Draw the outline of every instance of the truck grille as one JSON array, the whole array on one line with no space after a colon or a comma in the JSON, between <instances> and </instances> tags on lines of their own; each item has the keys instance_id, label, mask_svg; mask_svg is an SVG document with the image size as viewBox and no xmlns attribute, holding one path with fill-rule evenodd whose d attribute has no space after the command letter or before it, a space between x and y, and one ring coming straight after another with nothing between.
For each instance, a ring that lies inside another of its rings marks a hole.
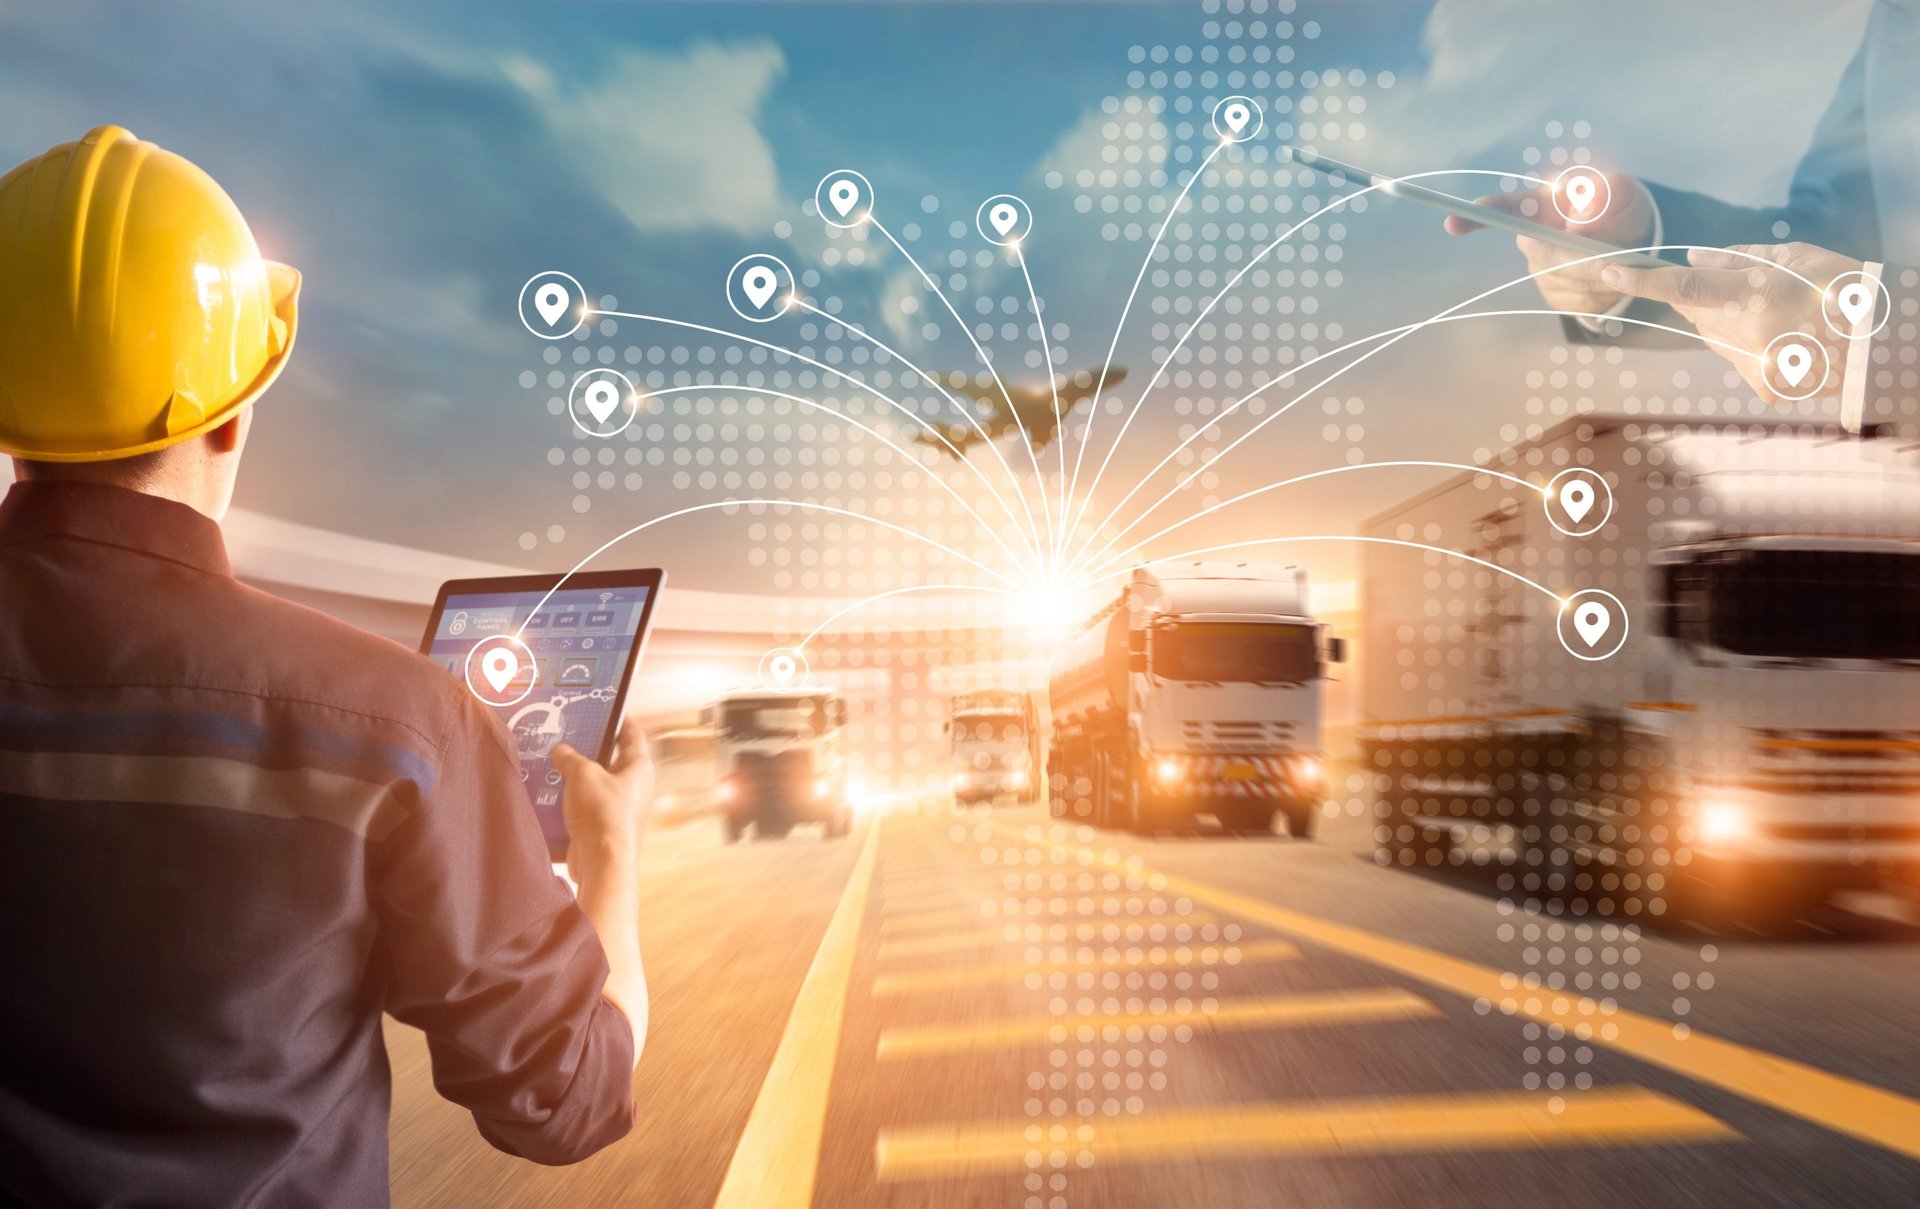
<instances>
[{"instance_id":1,"label":"truck grille","mask_svg":"<svg viewBox=\"0 0 1920 1209\"><path fill-rule=\"evenodd\" d=\"M1920 825L1884 824L1808 824L1772 823L1762 825L1761 831L1772 837L1787 840L1863 843L1920 842Z\"/></svg>"},{"instance_id":2,"label":"truck grille","mask_svg":"<svg viewBox=\"0 0 1920 1209\"><path fill-rule=\"evenodd\" d=\"M1890 794L1904 795L1920 792L1920 732L1887 730L1771 728L1751 730L1752 787L1774 793Z\"/></svg>"},{"instance_id":3,"label":"truck grille","mask_svg":"<svg viewBox=\"0 0 1920 1209\"><path fill-rule=\"evenodd\" d=\"M736 774L748 781L770 783L809 778L811 774L811 752L804 750L770 753L746 751L739 754L735 766Z\"/></svg>"},{"instance_id":4,"label":"truck grille","mask_svg":"<svg viewBox=\"0 0 1920 1209\"><path fill-rule=\"evenodd\" d=\"M1188 721L1183 724L1183 741L1188 751L1243 751L1284 749L1293 746L1295 728L1290 722L1257 721Z\"/></svg>"}]
</instances>

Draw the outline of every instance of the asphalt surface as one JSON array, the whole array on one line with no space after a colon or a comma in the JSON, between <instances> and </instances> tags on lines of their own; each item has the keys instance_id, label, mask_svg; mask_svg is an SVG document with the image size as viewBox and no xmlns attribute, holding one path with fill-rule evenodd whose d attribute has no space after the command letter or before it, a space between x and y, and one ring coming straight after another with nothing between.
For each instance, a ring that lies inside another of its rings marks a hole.
<instances>
[{"instance_id":1,"label":"asphalt surface","mask_svg":"<svg viewBox=\"0 0 1920 1209\"><path fill-rule=\"evenodd\" d=\"M1368 821L1344 805L1315 842L1199 834L1148 839L1057 825L1033 807L967 811L927 802L877 818L838 842L804 830L784 841L725 846L707 824L650 836L642 926L654 1019L636 1081L641 1119L630 1138L574 1168L545 1169L492 1152L463 1113L435 1097L420 1036L389 1026L396 1085L391 1146L396 1206L1011 1206L1046 1209L1194 1206L1885 1206L1920 1204L1920 931L1898 901L1858 896L1762 935L1742 927L1643 932L1606 919L1558 919L1503 893L1498 869L1429 877L1375 865Z\"/></svg>"}]
</instances>

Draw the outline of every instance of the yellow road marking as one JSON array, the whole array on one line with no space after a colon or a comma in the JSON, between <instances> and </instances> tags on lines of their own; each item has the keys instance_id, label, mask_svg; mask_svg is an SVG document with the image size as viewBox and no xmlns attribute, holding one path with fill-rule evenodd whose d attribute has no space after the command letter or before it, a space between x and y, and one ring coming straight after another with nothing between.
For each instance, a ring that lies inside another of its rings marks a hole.
<instances>
[{"instance_id":1,"label":"yellow road marking","mask_svg":"<svg viewBox=\"0 0 1920 1209\"><path fill-rule=\"evenodd\" d=\"M1682 1103L1635 1086L1559 1094L1497 1093L1419 1097L1310 1101L1058 1123L1047 1127L995 1121L883 1132L876 1143L877 1176L883 1181L961 1177L1027 1169L1032 1155L1090 1152L1098 1164L1289 1155L1395 1153L1738 1141L1741 1136L1721 1121Z\"/></svg>"},{"instance_id":2,"label":"yellow road marking","mask_svg":"<svg viewBox=\"0 0 1920 1209\"><path fill-rule=\"evenodd\" d=\"M1893 1092L1656 1018L1563 992L1527 987L1517 976L1178 875L1149 870L1141 863L1134 871L1164 879L1161 888L1280 932L1364 959L1469 998L1486 999L1514 1015L1564 1027L1579 1039L1606 1047L1911 1158L1920 1158L1920 1102ZM1090 854L1095 861L1117 868L1129 868L1125 860L1110 860L1102 851L995 821L994 826L1012 837Z\"/></svg>"},{"instance_id":3,"label":"yellow road marking","mask_svg":"<svg viewBox=\"0 0 1920 1209\"><path fill-rule=\"evenodd\" d=\"M1269 1028L1298 1027L1434 1017L1440 1014L1431 1002L1398 988L1372 988L1359 990L1308 993L1220 1001L1213 1013L1200 1010L1124 1013L1073 1016L1040 1016L1009 1020L895 1028L881 1032L876 1055L883 1058L1074 1041L1083 1029L1186 1026L1199 1034Z\"/></svg>"},{"instance_id":4,"label":"yellow road marking","mask_svg":"<svg viewBox=\"0 0 1920 1209\"><path fill-rule=\"evenodd\" d=\"M1219 968L1262 962L1293 960L1301 956L1297 947L1281 940L1237 943L1215 942L1200 944L1159 945L1144 949L1134 945L1122 951L1109 945L1112 955L1057 963L1019 962L985 966L964 966L917 973L883 974L875 978L872 994L877 997L1019 979L1034 973L1042 974L1155 969L1200 965Z\"/></svg>"},{"instance_id":5,"label":"yellow road marking","mask_svg":"<svg viewBox=\"0 0 1920 1209\"><path fill-rule=\"evenodd\" d=\"M1217 916L1207 912L1139 914L1066 913L986 915L978 907L887 918L881 921L880 936L887 937L965 927L997 927L1009 924L1071 925L1213 923L1218 922Z\"/></svg>"},{"instance_id":6,"label":"yellow road marking","mask_svg":"<svg viewBox=\"0 0 1920 1209\"><path fill-rule=\"evenodd\" d=\"M1135 920L1103 919L1060 921L1011 919L989 924L985 921L975 921L986 926L968 929L939 931L933 934L882 940L877 955L880 960L946 954L992 944L1021 943L1057 944L1102 943L1108 923L1121 926L1123 934L1139 926L1143 941L1174 941L1180 939L1179 927L1190 925L1186 936L1192 940L1192 928L1217 922L1212 914L1197 913L1185 916ZM1043 937L1036 941L1026 940L1027 929L1038 927ZM1095 931L1089 939L1081 941L1079 930L1082 926L1092 927ZM1012 941L1007 940L1006 929L1011 926L1018 930L1018 937Z\"/></svg>"},{"instance_id":7,"label":"yellow road marking","mask_svg":"<svg viewBox=\"0 0 1920 1209\"><path fill-rule=\"evenodd\" d=\"M802 985L715 1202L715 1209L811 1209L829 1091L840 1039L846 996L871 884L880 824L871 825L845 888Z\"/></svg>"}]
</instances>

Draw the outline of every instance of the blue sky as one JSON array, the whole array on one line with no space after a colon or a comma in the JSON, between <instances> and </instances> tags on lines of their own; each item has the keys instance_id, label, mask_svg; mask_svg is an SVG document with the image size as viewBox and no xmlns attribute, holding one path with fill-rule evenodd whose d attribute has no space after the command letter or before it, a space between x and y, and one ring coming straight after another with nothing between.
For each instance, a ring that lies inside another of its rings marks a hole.
<instances>
[{"instance_id":1,"label":"blue sky","mask_svg":"<svg viewBox=\"0 0 1920 1209\"><path fill-rule=\"evenodd\" d=\"M1041 222L1030 259L1051 315L1071 328L1069 364L1097 363L1153 226L1103 233L1103 211L1075 208L1074 166L1101 162L1110 98L1207 103L1202 84L1152 75L1157 46L1269 55L1262 104L1365 99L1364 134L1321 139L1388 170L1520 165L1527 149L1581 142L1606 162L1743 201L1778 195L1865 17L1860 3L1812 7L1783 0L1555 5L1526 0L1269 4L1138 3L554 4L50 4L0 0L0 161L10 163L109 120L190 156L220 178L251 218L266 250L307 273L301 349L264 408L240 503L306 523L520 565L565 564L629 523L724 492L678 489L657 473L641 489L577 487L578 470L549 451L578 445L521 375L549 372L512 313L518 285L538 269L564 268L626 305L728 327L718 284L740 254L766 249L821 272L819 295L840 299L850 318L942 366L966 363L953 331L923 346L899 306L914 285L896 259L822 265L830 241L802 205L826 170L853 166L873 179L884 213L926 228L913 247L931 260L980 243L945 232L991 192L1022 191ZM1447 336L1357 371L1336 393L1363 401L1363 456L1470 458L1542 420L1528 368L1552 366L1553 325L1541 321ZM1321 288L1321 313L1349 337L1417 317L1520 272L1509 244L1445 245L1427 215L1385 206L1346 219L1339 286ZM658 534L647 561L682 562L698 586L749 590L737 527L713 521ZM1418 483L1302 493L1302 507L1349 523ZM1234 491L1280 469L1312 469L1297 432L1251 449ZM1144 379L1155 348L1152 301L1143 296L1119 348ZM1148 412L1121 466L1180 431L1171 401ZM1194 193L1221 198L1280 192L1276 177L1204 179ZM1719 381L1716 362L1695 356L1660 363L1656 374ZM969 287L1008 289L1004 268L968 266ZM675 338L622 325L618 340L662 344ZM1185 177L1132 189L1168 200ZM1198 213L1169 237L1205 236ZM1195 344L1224 348L1234 337L1210 330ZM1162 291L1202 300L1211 291L1175 284Z\"/></svg>"}]
</instances>

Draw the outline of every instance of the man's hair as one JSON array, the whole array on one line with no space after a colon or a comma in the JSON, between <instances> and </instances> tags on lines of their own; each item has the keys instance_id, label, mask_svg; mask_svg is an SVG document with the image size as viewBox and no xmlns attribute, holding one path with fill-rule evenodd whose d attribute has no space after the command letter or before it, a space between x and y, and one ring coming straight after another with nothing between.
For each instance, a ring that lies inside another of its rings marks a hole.
<instances>
[{"instance_id":1,"label":"man's hair","mask_svg":"<svg viewBox=\"0 0 1920 1209\"><path fill-rule=\"evenodd\" d=\"M169 471L183 453L180 446L171 446L157 451L104 461L90 462L50 462L16 458L14 462L16 477L24 481L74 481L109 484L136 490L147 490L165 481Z\"/></svg>"}]
</instances>

